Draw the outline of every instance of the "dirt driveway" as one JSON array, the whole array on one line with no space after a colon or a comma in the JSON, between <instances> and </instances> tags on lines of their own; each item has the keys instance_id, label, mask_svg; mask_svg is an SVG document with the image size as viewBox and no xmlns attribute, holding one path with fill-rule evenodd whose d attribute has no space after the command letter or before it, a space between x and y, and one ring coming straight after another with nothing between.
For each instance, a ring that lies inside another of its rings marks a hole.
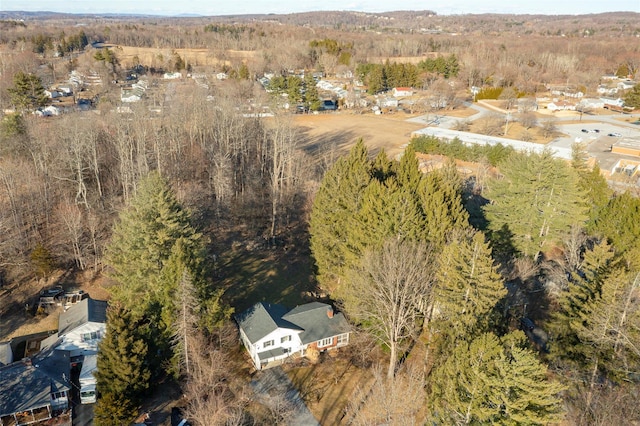
<instances>
[{"instance_id":1,"label":"dirt driveway","mask_svg":"<svg viewBox=\"0 0 640 426\"><path fill-rule=\"evenodd\" d=\"M251 384L258 401L277 410L277 406L282 404L289 405L289 409L282 410L287 412L286 416L291 425L306 426L319 426L319 424L305 404L299 393L281 367L277 366L263 371L257 372L255 377Z\"/></svg>"}]
</instances>

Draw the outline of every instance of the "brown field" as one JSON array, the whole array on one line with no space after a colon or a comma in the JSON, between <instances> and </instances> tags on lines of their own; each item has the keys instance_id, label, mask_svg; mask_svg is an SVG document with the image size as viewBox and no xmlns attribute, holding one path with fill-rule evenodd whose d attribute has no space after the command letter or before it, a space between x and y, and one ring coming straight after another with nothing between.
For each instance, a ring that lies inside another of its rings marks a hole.
<instances>
[{"instance_id":1,"label":"brown field","mask_svg":"<svg viewBox=\"0 0 640 426\"><path fill-rule=\"evenodd\" d=\"M295 117L294 122L300 126L304 139L305 148L312 150L334 145L339 151L346 151L361 137L370 151L374 153L384 148L390 158L394 158L404 150L404 145L409 142L412 132L425 127L425 125L405 121L413 116L401 113L377 115L369 114L357 114L349 112L338 112L333 114L301 115Z\"/></svg>"}]
</instances>

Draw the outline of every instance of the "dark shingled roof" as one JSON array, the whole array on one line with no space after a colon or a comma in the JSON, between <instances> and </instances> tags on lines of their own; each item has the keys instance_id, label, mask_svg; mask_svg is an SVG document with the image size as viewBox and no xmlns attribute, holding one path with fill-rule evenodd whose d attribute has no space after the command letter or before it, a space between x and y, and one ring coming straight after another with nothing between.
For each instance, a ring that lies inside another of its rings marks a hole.
<instances>
[{"instance_id":1,"label":"dark shingled roof","mask_svg":"<svg viewBox=\"0 0 640 426\"><path fill-rule=\"evenodd\" d=\"M53 351L40 354L32 360L30 365L22 361L15 362L0 369L0 416L8 415L27 410L43 407L51 403L51 392L58 392L71 389L64 381L69 377L70 369L70 362L68 356L60 351Z\"/></svg>"},{"instance_id":2,"label":"dark shingled roof","mask_svg":"<svg viewBox=\"0 0 640 426\"><path fill-rule=\"evenodd\" d=\"M60 314L58 336L63 336L68 332L88 322L106 323L106 316L107 302L87 298L70 307L67 311Z\"/></svg>"},{"instance_id":3,"label":"dark shingled roof","mask_svg":"<svg viewBox=\"0 0 640 426\"><path fill-rule=\"evenodd\" d=\"M260 302L236 316L236 320L252 344L279 328L291 329L296 330L301 330L299 327L284 320L282 318L288 309L282 305Z\"/></svg>"},{"instance_id":4,"label":"dark shingled roof","mask_svg":"<svg viewBox=\"0 0 640 426\"><path fill-rule=\"evenodd\" d=\"M342 313L334 313L333 309L330 305L318 302L314 302L298 306L286 314L282 318L298 326L304 330L300 335L301 343L306 344L330 337L345 333L350 332L350 327ZM327 313L333 313L332 317Z\"/></svg>"},{"instance_id":5,"label":"dark shingled roof","mask_svg":"<svg viewBox=\"0 0 640 426\"><path fill-rule=\"evenodd\" d=\"M300 335L303 344L305 344L344 333L349 332L351 327L341 313L334 314L331 319L327 313L333 309L330 305L318 302L314 302L299 306L289 311L285 306L260 302L247 310L236 316L236 320L252 344L279 328L283 328L302 331Z\"/></svg>"}]
</instances>

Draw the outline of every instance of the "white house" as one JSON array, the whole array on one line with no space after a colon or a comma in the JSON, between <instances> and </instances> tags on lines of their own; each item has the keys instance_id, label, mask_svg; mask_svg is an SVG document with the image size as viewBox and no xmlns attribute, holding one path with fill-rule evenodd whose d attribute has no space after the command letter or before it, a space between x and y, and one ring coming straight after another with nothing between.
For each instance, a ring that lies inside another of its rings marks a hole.
<instances>
[{"instance_id":1,"label":"white house","mask_svg":"<svg viewBox=\"0 0 640 426\"><path fill-rule=\"evenodd\" d=\"M275 362L281 361L291 356L305 356L307 349L314 348L321 352L347 345L349 340L350 327L342 313L335 313L330 305L318 302L314 302L299 306L291 310L281 305L260 302L236 316L241 339L257 369L269 368Z\"/></svg>"},{"instance_id":2,"label":"white house","mask_svg":"<svg viewBox=\"0 0 640 426\"><path fill-rule=\"evenodd\" d=\"M579 107L587 108L591 108L595 109L604 108L604 101L601 100L603 99L597 98L583 98L578 104Z\"/></svg>"},{"instance_id":3,"label":"white house","mask_svg":"<svg viewBox=\"0 0 640 426\"><path fill-rule=\"evenodd\" d=\"M618 93L618 88L616 87L611 87L604 85L599 85L597 89L597 93L600 95L614 95Z\"/></svg>"},{"instance_id":4,"label":"white house","mask_svg":"<svg viewBox=\"0 0 640 426\"><path fill-rule=\"evenodd\" d=\"M569 110L574 111L576 108L575 104L569 102L563 101L555 101L553 102L552 102L547 105L547 109L552 111Z\"/></svg>"},{"instance_id":5,"label":"white house","mask_svg":"<svg viewBox=\"0 0 640 426\"><path fill-rule=\"evenodd\" d=\"M391 108L398 107L399 103L398 99L393 97L384 97L386 98L381 98L377 100L378 105L382 108Z\"/></svg>"},{"instance_id":6,"label":"white house","mask_svg":"<svg viewBox=\"0 0 640 426\"><path fill-rule=\"evenodd\" d=\"M166 79L180 79L182 78L182 74L179 72L175 72L171 73L167 72L168 73L164 73L163 78Z\"/></svg>"},{"instance_id":7,"label":"white house","mask_svg":"<svg viewBox=\"0 0 640 426\"><path fill-rule=\"evenodd\" d=\"M624 105L624 100L621 98L611 98L603 97L601 98L600 98L603 102L605 106L623 107Z\"/></svg>"},{"instance_id":8,"label":"white house","mask_svg":"<svg viewBox=\"0 0 640 426\"><path fill-rule=\"evenodd\" d=\"M87 298L72 306L67 311L60 313L57 339L61 343L55 347L56 350L69 351L71 357L82 355L91 355L97 353L98 348L98 344L105 334L106 330L106 314L107 302Z\"/></svg>"},{"instance_id":9,"label":"white house","mask_svg":"<svg viewBox=\"0 0 640 426\"><path fill-rule=\"evenodd\" d=\"M395 87L393 90L393 96L396 97L405 97L412 96L413 94L413 90L409 87Z\"/></svg>"},{"instance_id":10,"label":"white house","mask_svg":"<svg viewBox=\"0 0 640 426\"><path fill-rule=\"evenodd\" d=\"M634 81L630 79L626 79L617 83L617 88L621 90L628 90L633 88L637 83Z\"/></svg>"}]
</instances>

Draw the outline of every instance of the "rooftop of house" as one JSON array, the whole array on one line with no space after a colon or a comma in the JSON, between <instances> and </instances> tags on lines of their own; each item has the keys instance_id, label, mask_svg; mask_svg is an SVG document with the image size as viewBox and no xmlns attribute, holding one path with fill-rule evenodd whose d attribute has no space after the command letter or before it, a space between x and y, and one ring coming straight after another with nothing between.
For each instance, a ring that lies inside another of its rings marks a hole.
<instances>
[{"instance_id":1,"label":"rooftop of house","mask_svg":"<svg viewBox=\"0 0 640 426\"><path fill-rule=\"evenodd\" d=\"M301 331L300 336L302 343L306 344L350 331L350 327L342 313L335 313L330 305L318 302L314 302L298 306L290 310L281 305L260 302L242 313L235 318L252 344L279 328L291 329Z\"/></svg>"},{"instance_id":2,"label":"rooftop of house","mask_svg":"<svg viewBox=\"0 0 640 426\"><path fill-rule=\"evenodd\" d=\"M60 314L58 328L58 335L62 336L74 329L84 324L89 322L106 323L106 316L107 302L87 298L70 307L67 311Z\"/></svg>"},{"instance_id":3,"label":"rooftop of house","mask_svg":"<svg viewBox=\"0 0 640 426\"><path fill-rule=\"evenodd\" d=\"M299 336L303 344L307 344L325 338L348 332L350 331L350 327L342 313L334 313L333 308L328 304L317 302L314 302L298 306L286 314L283 318L288 321L298 326L304 330Z\"/></svg>"},{"instance_id":4,"label":"rooftop of house","mask_svg":"<svg viewBox=\"0 0 640 426\"><path fill-rule=\"evenodd\" d=\"M283 305L260 302L236 316L236 321L245 333L247 337L252 344L279 328L292 329L302 331L298 327L282 319L282 318L289 310Z\"/></svg>"},{"instance_id":5,"label":"rooftop of house","mask_svg":"<svg viewBox=\"0 0 640 426\"><path fill-rule=\"evenodd\" d=\"M18 361L0 368L0 410L0 416L13 414L19 412L44 407L50 404L52 392L59 392L71 389L66 381L69 376L70 365L68 354L61 351L47 351L30 360Z\"/></svg>"}]
</instances>

